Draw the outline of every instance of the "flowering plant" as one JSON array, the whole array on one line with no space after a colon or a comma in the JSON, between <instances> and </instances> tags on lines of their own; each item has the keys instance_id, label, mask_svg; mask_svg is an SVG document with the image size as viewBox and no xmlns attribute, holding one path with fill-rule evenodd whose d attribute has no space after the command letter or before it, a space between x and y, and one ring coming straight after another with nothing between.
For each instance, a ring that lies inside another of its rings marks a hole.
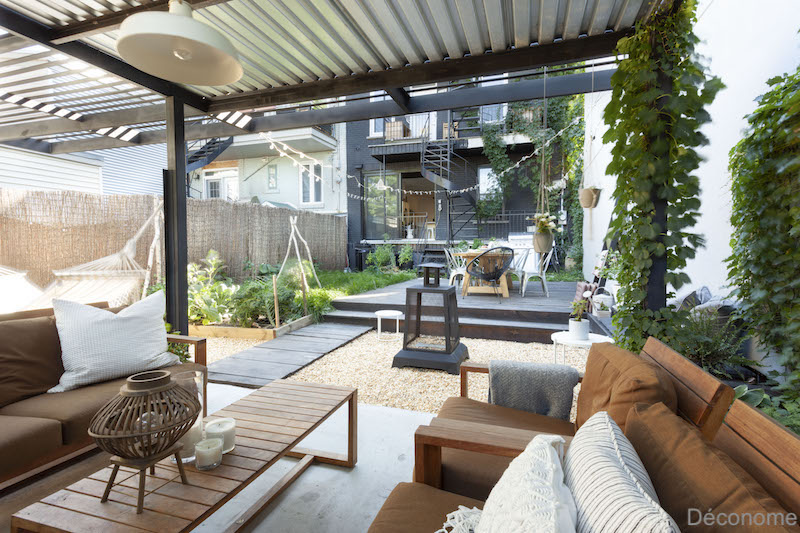
<instances>
[{"instance_id":1,"label":"flowering plant","mask_svg":"<svg viewBox=\"0 0 800 533\"><path fill-rule=\"evenodd\" d=\"M561 232L562 228L557 225L556 222L557 217L549 214L549 211L544 213L536 213L533 217L534 225L536 232L544 233L549 232Z\"/></svg>"}]
</instances>

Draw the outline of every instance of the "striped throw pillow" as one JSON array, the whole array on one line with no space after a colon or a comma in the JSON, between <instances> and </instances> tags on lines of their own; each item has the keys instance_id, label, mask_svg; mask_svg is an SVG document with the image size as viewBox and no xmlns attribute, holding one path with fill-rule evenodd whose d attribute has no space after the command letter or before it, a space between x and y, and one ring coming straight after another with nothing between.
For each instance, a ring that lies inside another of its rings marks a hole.
<instances>
[{"instance_id":1,"label":"striped throw pillow","mask_svg":"<svg viewBox=\"0 0 800 533\"><path fill-rule=\"evenodd\" d=\"M604 410L592 416L577 432L567 451L564 467L566 483L573 495L577 509L577 532L598 533L613 532L640 533L671 533L680 531L672 518L661 508L653 485L634 448L614 421Z\"/></svg>"}]
</instances>

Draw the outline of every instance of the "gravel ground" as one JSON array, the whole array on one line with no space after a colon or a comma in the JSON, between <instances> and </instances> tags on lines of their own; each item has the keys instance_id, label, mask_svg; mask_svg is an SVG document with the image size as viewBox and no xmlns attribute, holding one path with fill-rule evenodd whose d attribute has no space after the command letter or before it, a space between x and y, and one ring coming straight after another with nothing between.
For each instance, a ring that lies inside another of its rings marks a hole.
<instances>
[{"instance_id":1,"label":"gravel ground","mask_svg":"<svg viewBox=\"0 0 800 533\"><path fill-rule=\"evenodd\" d=\"M402 336L391 335L391 340L378 340L375 331L371 331L325 356L294 374L289 379L304 381L358 387L359 402L425 412L436 413L448 397L459 395L459 376L439 371L408 368L391 368L392 358L402 348ZM553 345L534 343L523 343L481 339L461 338L462 342L468 347L470 360L474 362L487 362L491 359L499 359L551 363L553 359ZM488 376L480 374L471 374L469 385L469 397L486 401L488 390ZM566 353L566 363L583 372L588 350L568 347Z\"/></svg>"},{"instance_id":2,"label":"gravel ground","mask_svg":"<svg viewBox=\"0 0 800 533\"><path fill-rule=\"evenodd\" d=\"M210 337L207 340L207 358L209 364L218 361L236 353L243 351L266 341L262 340L256 340L232 338Z\"/></svg>"}]
</instances>

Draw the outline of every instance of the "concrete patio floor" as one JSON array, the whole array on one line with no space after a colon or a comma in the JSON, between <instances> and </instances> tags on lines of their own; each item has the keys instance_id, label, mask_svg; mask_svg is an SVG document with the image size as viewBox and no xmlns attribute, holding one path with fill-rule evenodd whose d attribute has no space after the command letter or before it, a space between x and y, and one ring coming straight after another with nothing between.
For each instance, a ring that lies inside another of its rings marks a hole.
<instances>
[{"instance_id":1,"label":"concrete patio floor","mask_svg":"<svg viewBox=\"0 0 800 533\"><path fill-rule=\"evenodd\" d=\"M366 530L388 495L397 483L411 480L413 464L413 433L418 426L431 421L432 414L364 404L358 404L358 463L353 469L317 464L311 466L255 520L250 530L256 532L284 533L303 532L358 533ZM61 488L105 466L108 455L95 454L87 459L71 465L0 498L0 532L7 533L11 514ZM228 528L242 512L298 461L293 459L282 459L194 531L214 533ZM345 452L347 419L346 409L340 409L302 443L307 447L341 453ZM208 412L212 413L250 393L253 389L217 384L208 384Z\"/></svg>"}]
</instances>

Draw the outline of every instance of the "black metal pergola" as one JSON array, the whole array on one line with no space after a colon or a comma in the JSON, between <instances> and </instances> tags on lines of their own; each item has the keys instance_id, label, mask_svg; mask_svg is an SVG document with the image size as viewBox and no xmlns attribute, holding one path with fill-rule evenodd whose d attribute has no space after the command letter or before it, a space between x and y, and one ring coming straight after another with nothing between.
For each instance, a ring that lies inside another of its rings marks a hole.
<instances>
[{"instance_id":1,"label":"black metal pergola","mask_svg":"<svg viewBox=\"0 0 800 533\"><path fill-rule=\"evenodd\" d=\"M612 70L570 73L546 79L534 77L544 66L549 68L612 56L619 39L631 34L635 25L647 21L656 11L670 7L671 0L589 0L585 2L553 1L462 0L311 0L305 3L258 0L182 0L195 7L195 16L226 34L237 48L246 72L239 82L223 87L181 86L145 73L122 61L114 47L117 27L127 16L148 9L166 9L168 0L26 0L0 0L0 71L0 142L52 154L166 142L169 151L164 186L168 320L177 330L188 331L187 306L186 141L525 100L609 90ZM447 83L509 73L530 73L529 77L506 85L476 86L436 94L414 95L413 86ZM243 128L224 120L233 111L251 117ZM292 113L264 114L279 105Z\"/></svg>"}]
</instances>

